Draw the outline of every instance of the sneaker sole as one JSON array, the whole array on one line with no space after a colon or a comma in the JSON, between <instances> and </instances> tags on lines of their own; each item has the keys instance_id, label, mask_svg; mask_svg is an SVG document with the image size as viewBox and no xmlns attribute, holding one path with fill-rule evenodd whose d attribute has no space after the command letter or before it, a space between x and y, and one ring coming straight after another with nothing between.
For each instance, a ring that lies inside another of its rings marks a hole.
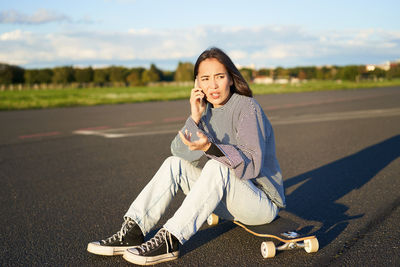
<instances>
[{"instance_id":1,"label":"sneaker sole","mask_svg":"<svg viewBox=\"0 0 400 267\"><path fill-rule=\"evenodd\" d=\"M112 256L123 255L126 250L130 248L132 248L135 246L127 246L115 247L103 246L98 242L92 242L88 244L87 251L93 254L107 256Z\"/></svg>"},{"instance_id":2,"label":"sneaker sole","mask_svg":"<svg viewBox=\"0 0 400 267\"><path fill-rule=\"evenodd\" d=\"M179 256L179 251L164 254L157 256L142 256L134 254L126 250L124 254L123 253L123 258L128 262L140 265L152 265L177 259Z\"/></svg>"}]
</instances>

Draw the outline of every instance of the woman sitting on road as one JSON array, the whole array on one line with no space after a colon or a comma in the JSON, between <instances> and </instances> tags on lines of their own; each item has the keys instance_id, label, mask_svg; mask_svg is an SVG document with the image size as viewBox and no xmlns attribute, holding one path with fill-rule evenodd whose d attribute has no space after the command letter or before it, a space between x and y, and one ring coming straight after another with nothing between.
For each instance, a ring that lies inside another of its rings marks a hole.
<instances>
[{"instance_id":1,"label":"woman sitting on road","mask_svg":"<svg viewBox=\"0 0 400 267\"><path fill-rule=\"evenodd\" d=\"M166 159L158 171L133 202L124 217L124 222L120 231L105 240L88 243L88 252L103 255L123 255L127 261L141 265L155 264L178 258L180 244L183 244L193 236L212 212L225 220L236 220L249 225L257 225L272 222L277 215L279 209L285 206L284 190L280 168L276 156L274 134L271 125L259 104L253 97L249 86L231 60L224 52L217 48L212 48L203 52L197 60L194 68L195 84L190 97L191 114L184 126L172 142L171 147L172 156ZM143 237L153 229L180 188L187 196L176 212L152 238L145 242ZM205 154L209 159L203 168L196 167L196 163Z\"/></svg>"}]
</instances>

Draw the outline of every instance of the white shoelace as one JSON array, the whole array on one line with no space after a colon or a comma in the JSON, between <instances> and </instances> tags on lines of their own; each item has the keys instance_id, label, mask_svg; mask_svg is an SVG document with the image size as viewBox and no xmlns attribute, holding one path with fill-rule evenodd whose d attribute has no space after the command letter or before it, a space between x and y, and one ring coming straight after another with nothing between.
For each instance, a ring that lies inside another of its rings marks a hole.
<instances>
[{"instance_id":1,"label":"white shoelace","mask_svg":"<svg viewBox=\"0 0 400 267\"><path fill-rule=\"evenodd\" d=\"M158 231L156 235L148 241L144 243L140 246L137 248L140 248L142 252L143 253L147 252L156 247L160 245L163 241L166 243L167 247L167 252L168 250L169 244L167 239L167 235L168 231L166 229L162 228L162 229ZM172 243L171 235L170 237L169 235L170 243Z\"/></svg>"},{"instance_id":2,"label":"white shoelace","mask_svg":"<svg viewBox=\"0 0 400 267\"><path fill-rule=\"evenodd\" d=\"M117 237L119 241L122 241L122 239L126 234L130 227L134 222L131 220L125 220L121 227L120 231L119 231L115 234L105 240L102 240L103 243L105 244L105 243L117 240Z\"/></svg>"}]
</instances>

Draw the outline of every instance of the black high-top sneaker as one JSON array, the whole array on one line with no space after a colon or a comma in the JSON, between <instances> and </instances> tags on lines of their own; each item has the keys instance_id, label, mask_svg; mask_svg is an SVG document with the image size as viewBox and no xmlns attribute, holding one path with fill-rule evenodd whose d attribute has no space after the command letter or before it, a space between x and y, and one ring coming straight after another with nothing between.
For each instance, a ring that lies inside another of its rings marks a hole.
<instances>
[{"instance_id":1,"label":"black high-top sneaker","mask_svg":"<svg viewBox=\"0 0 400 267\"><path fill-rule=\"evenodd\" d=\"M94 254L109 256L120 255L124 254L125 250L141 244L144 242L144 237L140 228L131 218L126 218L120 230L115 234L108 238L104 240L92 242L88 244L87 251Z\"/></svg>"},{"instance_id":2,"label":"black high-top sneaker","mask_svg":"<svg viewBox=\"0 0 400 267\"><path fill-rule=\"evenodd\" d=\"M164 228L162 228L157 232L155 236L148 241L139 246L126 250L123 256L123 258L129 262L140 265L151 265L172 260L177 259L179 255L179 242L177 238L176 238Z\"/></svg>"}]
</instances>

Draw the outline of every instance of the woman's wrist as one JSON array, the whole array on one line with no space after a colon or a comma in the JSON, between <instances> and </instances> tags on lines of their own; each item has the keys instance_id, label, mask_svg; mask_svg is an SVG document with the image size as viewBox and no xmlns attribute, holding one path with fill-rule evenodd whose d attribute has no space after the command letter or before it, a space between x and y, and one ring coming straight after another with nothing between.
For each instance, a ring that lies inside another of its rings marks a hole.
<instances>
[{"instance_id":1,"label":"woman's wrist","mask_svg":"<svg viewBox=\"0 0 400 267\"><path fill-rule=\"evenodd\" d=\"M202 150L202 151L207 152L210 148L212 144L211 142L208 142L204 147Z\"/></svg>"},{"instance_id":2,"label":"woman's wrist","mask_svg":"<svg viewBox=\"0 0 400 267\"><path fill-rule=\"evenodd\" d=\"M198 125L200 121L200 117L198 116L191 115L191 117L196 124L197 125Z\"/></svg>"}]
</instances>

